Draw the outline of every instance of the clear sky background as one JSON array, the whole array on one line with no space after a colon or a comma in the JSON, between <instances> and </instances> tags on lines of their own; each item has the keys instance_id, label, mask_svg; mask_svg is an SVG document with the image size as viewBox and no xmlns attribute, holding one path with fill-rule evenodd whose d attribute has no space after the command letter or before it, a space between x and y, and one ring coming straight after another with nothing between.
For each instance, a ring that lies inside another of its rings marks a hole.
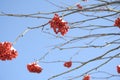
<instances>
[{"instance_id":1,"label":"clear sky background","mask_svg":"<svg viewBox=\"0 0 120 80\"><path fill-rule=\"evenodd\" d=\"M53 75L69 70L70 69L68 69L64 67L62 62L60 63L39 63L43 68L43 69L42 73L38 74L28 72L28 71L26 67L27 64L32 62L37 59L41 58L44 54L52 48L51 45L54 45L65 41L64 39L60 39L55 37L48 34L43 33L41 29L33 29L35 30L31 30L27 33L21 38L20 38L14 46L17 50L19 54L17 58L12 60L13 61L0 61L0 80L46 80ZM51 19L40 19L32 18L16 17L0 16L0 42L9 41L9 42L13 42L19 34L23 32L28 27L33 27L38 26L45 23L49 21ZM1 0L0 3L0 12L6 13L23 14L29 14L39 12L48 12L58 10L60 10L60 8L56 7L45 0ZM83 49L79 50L79 49L70 50L60 51L57 49L53 51L50 51L50 53L45 59L45 61L54 61L59 60L68 61L72 55L73 56L76 52L80 51L79 56L75 56L71 59L74 61L85 61L85 60L101 54L102 53L108 50L108 48L111 48L117 46L115 45L111 46L113 47L108 47L104 49L101 50L97 49L93 49L93 48L85 50ZM66 80L67 77L74 76L77 74L80 74L88 69L93 67L94 65L95 64L100 63L103 61L91 64L90 64L81 69L77 70L72 73L67 74L64 76L53 79L54 80ZM117 74L116 69L116 65L120 63L117 59L115 59L112 61L107 65L102 68L99 68L103 71L111 72ZM78 2L81 0L63 0L65 1L57 0L51 0L51 1L63 6L74 5ZM74 29L76 30L70 30L67 35L67 36L74 35L83 35L89 33L83 33L85 32L80 30ZM68 16L64 19L67 21L71 22L80 18L85 18L76 16L78 15L77 13L75 17L75 15ZM113 32L118 32L119 29L117 28L112 28L107 30ZM112 78L109 80L119 80L119 77L114 77L116 78ZM74 63L72 67L73 68L79 65L78 63ZM81 45L87 41L85 40L86 41L81 41L80 44ZM52 18L53 15L49 15L48 17ZM99 43L98 41L98 44L102 44L101 39ZM46 29L48 28L49 30L49 24L48 26L47 24ZM48 31L51 32L54 34L55 33L51 30ZM77 80L83 80L80 78L78 79L74 79ZM114 38L110 38L110 39L114 39L117 37L112 37ZM86 4L91 2L88 1ZM79 45L77 44L79 43L75 44L73 45ZM98 20L98 24L100 23ZM107 40L107 39L108 38L104 39ZM87 55L84 54L88 53L87 54ZM100 74L96 75L99 76L99 75ZM95 0L90 0L93 1ZM112 24L114 23L109 23Z\"/></svg>"}]
</instances>

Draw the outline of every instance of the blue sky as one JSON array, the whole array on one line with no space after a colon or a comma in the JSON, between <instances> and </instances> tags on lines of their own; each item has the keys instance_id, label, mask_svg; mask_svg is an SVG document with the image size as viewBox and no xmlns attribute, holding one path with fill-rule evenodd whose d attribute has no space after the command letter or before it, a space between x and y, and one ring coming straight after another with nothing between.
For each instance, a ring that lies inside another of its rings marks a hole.
<instances>
[{"instance_id":1,"label":"blue sky","mask_svg":"<svg viewBox=\"0 0 120 80\"><path fill-rule=\"evenodd\" d=\"M40 65L44 68L43 69L42 73L38 74L33 73L29 73L26 67L27 64L32 62L37 59L40 59L46 52L50 51L49 55L43 60L48 61L54 61L61 60L66 61L70 60L71 55L72 56L72 60L75 61L84 61L90 58L97 56L111 48L115 47L116 45L111 46L104 49L96 49L92 48L88 49L73 49L69 50L61 51L58 49L52 51L51 49L53 45L65 42L65 40L60 38L57 38L48 34L44 33L43 33L41 29L33 29L35 30L31 30L18 40L14 46L16 50L20 53L19 54L17 58L11 61L0 61L0 79L3 80L46 80L52 76L68 70L71 70L64 67L63 66L63 62L57 63L44 63L40 62L39 65ZM40 19L32 18L16 17L0 16L0 42L8 41L13 42L19 34L21 34L28 27L33 27L41 25L48 22L51 19ZM39 12L48 12L53 11L60 10L60 8L56 7L45 0L1 0L0 3L0 12L6 13L23 14L29 14ZM98 61L100 62L95 62L88 65L78 70L71 73L65 74L65 76L59 77L52 80L66 80L68 76L74 76L83 72L84 72L90 68L94 67L94 64L98 64L102 62L103 61ZM117 74L116 71L116 65L120 63L117 59L115 59L105 66L100 68L100 70L111 72ZM57 0L52 0L52 1L61 6L75 5L76 3L80 1L81 0L63 0L65 1ZM90 31L78 30L80 29L76 29L74 30L70 30L66 36L68 36L75 35L75 36L88 34L89 32ZM71 22L76 20L83 19L85 18L83 17L78 17L79 13L74 15L68 16L64 18L67 21ZM69 45L66 46L82 45L88 41L89 40L81 40L81 42ZM115 32L119 30L118 28L111 28L106 31L107 32L108 31ZM97 41L96 40L97 44L102 44L103 39L101 39ZM73 68L79 65L79 63L74 63L72 67ZM120 78L114 77L116 78L112 78L109 80L117 80ZM51 26L47 25L45 29L50 29L49 27ZM53 30L48 30L50 32L54 34ZM51 18L54 14L50 15L47 16ZM75 56L72 55L77 54L75 53L79 52L79 54ZM99 30L95 32L93 30L93 33L97 33ZM68 40L70 39L68 38L62 37ZM114 39L117 37L112 37L114 38L110 38L110 39ZM103 40L107 41L107 37ZM81 78L74 80L81 80L82 76ZM98 21L97 22L98 24L102 24ZM92 22L88 22L89 25ZM114 24L109 22L108 22L110 24ZM103 30L103 34L104 32L106 30ZM111 53L111 55L113 54L115 53ZM95 76L99 76L99 73L98 75ZM86 4L90 2L85 3ZM118 52L117 50L116 53Z\"/></svg>"}]
</instances>

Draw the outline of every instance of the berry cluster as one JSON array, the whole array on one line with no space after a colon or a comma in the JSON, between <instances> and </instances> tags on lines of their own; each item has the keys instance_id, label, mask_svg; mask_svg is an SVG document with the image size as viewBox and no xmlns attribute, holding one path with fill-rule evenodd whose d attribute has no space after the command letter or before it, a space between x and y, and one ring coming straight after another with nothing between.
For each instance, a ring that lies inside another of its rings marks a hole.
<instances>
[{"instance_id":1,"label":"berry cluster","mask_svg":"<svg viewBox=\"0 0 120 80\"><path fill-rule=\"evenodd\" d=\"M117 67L117 71L120 75L120 65L118 65Z\"/></svg>"},{"instance_id":2,"label":"berry cluster","mask_svg":"<svg viewBox=\"0 0 120 80\"><path fill-rule=\"evenodd\" d=\"M66 33L67 33L69 28L68 23L63 20L62 21L62 17L61 19L58 14L54 14L54 18L53 16L52 20L49 21L51 28L53 28L54 32L57 34L58 32L62 33L60 34L64 36Z\"/></svg>"},{"instance_id":3,"label":"berry cluster","mask_svg":"<svg viewBox=\"0 0 120 80\"><path fill-rule=\"evenodd\" d=\"M79 4L76 5L78 9L83 9L83 7Z\"/></svg>"},{"instance_id":4,"label":"berry cluster","mask_svg":"<svg viewBox=\"0 0 120 80\"><path fill-rule=\"evenodd\" d=\"M120 29L120 18L117 18L115 21L114 26L118 26Z\"/></svg>"},{"instance_id":5,"label":"berry cluster","mask_svg":"<svg viewBox=\"0 0 120 80\"><path fill-rule=\"evenodd\" d=\"M83 80L90 80L90 75L86 74L83 78Z\"/></svg>"},{"instance_id":6,"label":"berry cluster","mask_svg":"<svg viewBox=\"0 0 120 80\"><path fill-rule=\"evenodd\" d=\"M27 64L27 69L30 71L28 72L39 73L43 70L42 69L37 63L33 62L34 63Z\"/></svg>"},{"instance_id":7,"label":"berry cluster","mask_svg":"<svg viewBox=\"0 0 120 80\"><path fill-rule=\"evenodd\" d=\"M64 65L65 67L70 68L72 65L72 61L67 61L69 62L65 62Z\"/></svg>"},{"instance_id":8,"label":"berry cluster","mask_svg":"<svg viewBox=\"0 0 120 80\"><path fill-rule=\"evenodd\" d=\"M7 60L12 60L12 59L17 57L18 56L18 52L15 50L10 42L0 42L0 60L4 61Z\"/></svg>"}]
</instances>

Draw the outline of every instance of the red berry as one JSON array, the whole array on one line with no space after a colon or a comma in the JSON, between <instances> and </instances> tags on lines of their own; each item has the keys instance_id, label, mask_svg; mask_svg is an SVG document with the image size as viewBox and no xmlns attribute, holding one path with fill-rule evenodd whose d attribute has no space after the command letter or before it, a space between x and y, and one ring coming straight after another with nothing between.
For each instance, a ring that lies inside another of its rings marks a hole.
<instances>
[{"instance_id":1,"label":"red berry","mask_svg":"<svg viewBox=\"0 0 120 80\"><path fill-rule=\"evenodd\" d=\"M120 73L120 65L117 65L117 72Z\"/></svg>"},{"instance_id":2,"label":"red berry","mask_svg":"<svg viewBox=\"0 0 120 80\"><path fill-rule=\"evenodd\" d=\"M65 67L70 68L72 65L72 61L67 61L69 62L65 62L64 65Z\"/></svg>"},{"instance_id":3,"label":"red berry","mask_svg":"<svg viewBox=\"0 0 120 80\"><path fill-rule=\"evenodd\" d=\"M86 74L83 79L84 80L90 80L90 75Z\"/></svg>"},{"instance_id":4,"label":"red berry","mask_svg":"<svg viewBox=\"0 0 120 80\"><path fill-rule=\"evenodd\" d=\"M34 61L33 63L27 64L27 69L30 71L28 72L38 73L42 72L42 68L36 63Z\"/></svg>"}]
</instances>

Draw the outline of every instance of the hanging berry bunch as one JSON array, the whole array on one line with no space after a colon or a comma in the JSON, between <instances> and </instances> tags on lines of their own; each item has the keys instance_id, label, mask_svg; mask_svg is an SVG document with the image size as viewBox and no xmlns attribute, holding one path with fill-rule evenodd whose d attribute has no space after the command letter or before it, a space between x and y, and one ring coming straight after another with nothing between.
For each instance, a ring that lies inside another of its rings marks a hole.
<instances>
[{"instance_id":1,"label":"hanging berry bunch","mask_svg":"<svg viewBox=\"0 0 120 80\"><path fill-rule=\"evenodd\" d=\"M69 28L68 23L63 20L62 21L62 17L61 19L58 14L54 14L54 18L53 16L52 20L49 21L51 28L53 28L54 31L57 35L60 31L61 35L63 35L64 36L68 31Z\"/></svg>"},{"instance_id":2,"label":"hanging berry bunch","mask_svg":"<svg viewBox=\"0 0 120 80\"><path fill-rule=\"evenodd\" d=\"M118 26L120 29L120 18L117 18L115 21L114 26Z\"/></svg>"},{"instance_id":3,"label":"hanging berry bunch","mask_svg":"<svg viewBox=\"0 0 120 80\"><path fill-rule=\"evenodd\" d=\"M15 50L10 42L0 42L0 60L4 61L7 60L12 60L12 59L17 57L18 56L18 52Z\"/></svg>"},{"instance_id":4,"label":"hanging berry bunch","mask_svg":"<svg viewBox=\"0 0 120 80\"><path fill-rule=\"evenodd\" d=\"M27 69L30 71L28 72L38 73L42 72L42 68L36 63L34 61L33 63L27 64Z\"/></svg>"}]
</instances>

